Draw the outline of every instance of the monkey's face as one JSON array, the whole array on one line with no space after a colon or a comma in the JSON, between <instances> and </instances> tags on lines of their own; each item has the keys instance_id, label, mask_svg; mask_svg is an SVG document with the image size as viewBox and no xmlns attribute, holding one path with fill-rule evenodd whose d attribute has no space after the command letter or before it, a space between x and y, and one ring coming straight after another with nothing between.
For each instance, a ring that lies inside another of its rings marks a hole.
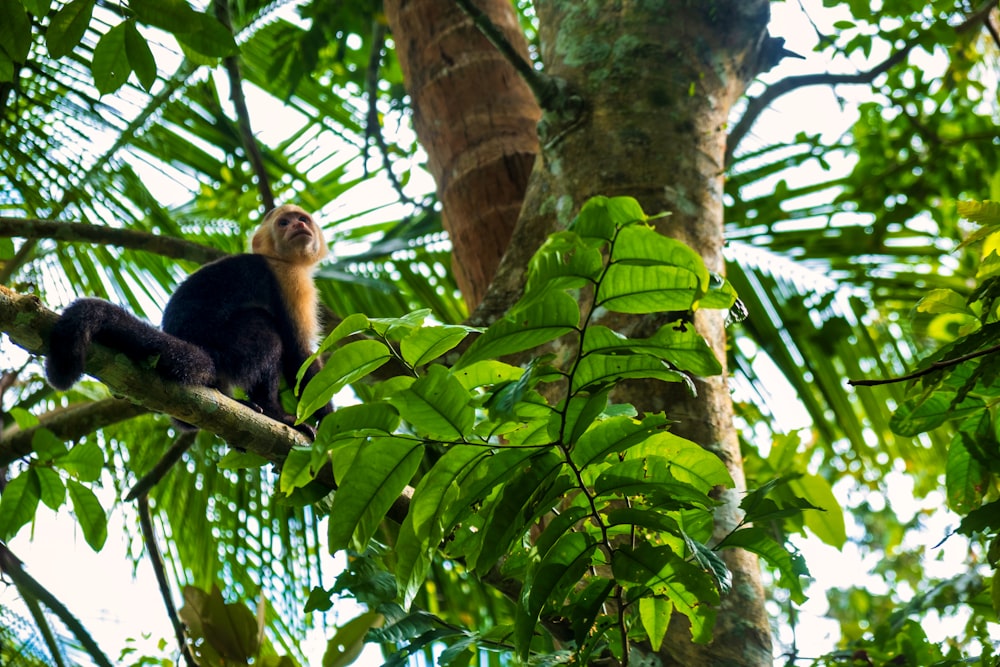
<instances>
[{"instance_id":1,"label":"monkey's face","mask_svg":"<svg viewBox=\"0 0 1000 667\"><path fill-rule=\"evenodd\" d=\"M253 241L254 252L271 255L294 262L316 263L327 254L327 249L320 229L309 213L296 205L284 205L271 211L266 215L261 227L255 235Z\"/></svg>"}]
</instances>

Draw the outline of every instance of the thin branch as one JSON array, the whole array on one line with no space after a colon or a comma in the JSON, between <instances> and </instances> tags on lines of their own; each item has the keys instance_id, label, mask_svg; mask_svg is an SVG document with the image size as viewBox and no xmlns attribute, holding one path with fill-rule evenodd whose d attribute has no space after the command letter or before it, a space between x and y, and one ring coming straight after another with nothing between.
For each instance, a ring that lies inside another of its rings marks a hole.
<instances>
[{"instance_id":1,"label":"thin branch","mask_svg":"<svg viewBox=\"0 0 1000 667\"><path fill-rule=\"evenodd\" d=\"M143 476L128 493L125 498L126 501L138 500L142 503L148 493L181 458L194 442L198 431L184 430L178 435L174 442L150 471Z\"/></svg>"},{"instance_id":2,"label":"thin branch","mask_svg":"<svg viewBox=\"0 0 1000 667\"><path fill-rule=\"evenodd\" d=\"M192 654L185 633L185 628L179 617L176 607L172 599L162 556L158 546L149 508L148 496L144 493L138 497L137 508L143 540L166 608L169 619L174 629L180 649L186 663L190 667L197 667L197 662Z\"/></svg>"},{"instance_id":3,"label":"thin branch","mask_svg":"<svg viewBox=\"0 0 1000 667\"><path fill-rule=\"evenodd\" d=\"M917 40L911 40L902 48L891 55L881 63L868 71L850 74L821 73L786 77L769 86L763 93L749 100L745 111L730 133L727 142L725 161L727 166L731 164L736 149L763 111L782 95L804 87L819 85L846 85L869 84L876 78L904 60L917 44Z\"/></svg>"},{"instance_id":4,"label":"thin branch","mask_svg":"<svg viewBox=\"0 0 1000 667\"><path fill-rule=\"evenodd\" d=\"M383 168L392 186L402 203L416 206L416 203L403 192L403 186L392 169L388 148L383 135L377 106L378 98L378 84L387 27L383 22L375 20L373 31L371 49L366 78L366 91L368 106L365 133L365 150L367 159L367 147L370 139L374 141L380 151Z\"/></svg>"},{"instance_id":5,"label":"thin branch","mask_svg":"<svg viewBox=\"0 0 1000 667\"><path fill-rule=\"evenodd\" d=\"M890 384L908 381L927 375L933 372L957 365L966 361L998 352L1000 352L1000 344L987 348L960 356L955 358L932 362L928 367L913 372L903 376L881 380L848 380L848 384L854 386L874 386Z\"/></svg>"},{"instance_id":6,"label":"thin branch","mask_svg":"<svg viewBox=\"0 0 1000 667\"><path fill-rule=\"evenodd\" d=\"M97 225L84 222L71 222L45 219L19 218L0 216L0 237L35 239L46 238L61 242L97 243L103 245L112 245L133 250L140 250L175 259L182 259L200 263L206 263L224 257L227 253L215 248L184 240L135 230L116 228L105 225Z\"/></svg>"},{"instance_id":7,"label":"thin branch","mask_svg":"<svg viewBox=\"0 0 1000 667\"><path fill-rule=\"evenodd\" d=\"M253 131L242 85L242 78L237 54L223 58L223 63L228 75L230 86L230 98L235 108L241 139L246 156L256 177L257 185L265 212L275 208L275 200L260 148ZM232 33L232 25L228 0L213 0L215 14L219 21Z\"/></svg>"},{"instance_id":8,"label":"thin branch","mask_svg":"<svg viewBox=\"0 0 1000 667\"><path fill-rule=\"evenodd\" d=\"M511 65L530 89L541 107L548 110L559 111L565 107L562 100L564 92L554 79L536 70L532 66L511 44L503 33L482 10L474 4L472 0L455 0L456 4L471 18L475 26Z\"/></svg>"},{"instance_id":9,"label":"thin branch","mask_svg":"<svg viewBox=\"0 0 1000 667\"><path fill-rule=\"evenodd\" d=\"M112 663L98 646L89 633L80 622L59 599L26 572L21 565L21 561L9 550L5 543L0 542L0 571L8 576L13 581L21 595L26 598L34 598L46 605L64 624L85 649L94 662L102 667L112 667Z\"/></svg>"},{"instance_id":10,"label":"thin branch","mask_svg":"<svg viewBox=\"0 0 1000 667\"><path fill-rule=\"evenodd\" d=\"M149 412L144 408L124 399L109 398L97 401L77 403L47 412L39 418L39 423L33 427L22 429L14 424L0 432L0 466L8 465L15 460L33 453L32 441L35 434L41 429L46 429L65 441L76 440L96 430L134 417Z\"/></svg>"}]
</instances>

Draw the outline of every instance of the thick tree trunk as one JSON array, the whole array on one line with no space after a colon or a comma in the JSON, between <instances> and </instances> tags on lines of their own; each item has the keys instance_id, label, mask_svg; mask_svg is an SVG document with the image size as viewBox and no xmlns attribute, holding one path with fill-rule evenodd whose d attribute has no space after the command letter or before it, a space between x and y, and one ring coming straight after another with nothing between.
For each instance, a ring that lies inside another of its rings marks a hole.
<instances>
[{"instance_id":1,"label":"thick tree trunk","mask_svg":"<svg viewBox=\"0 0 1000 667\"><path fill-rule=\"evenodd\" d=\"M768 0L739 0L636 2L632 0L536 0L545 74L563 80L576 98L559 109L547 110L541 122L541 154L533 169L517 228L477 319L485 323L497 317L520 294L526 262L548 233L567 224L585 200L594 195L628 195L637 198L648 213L669 211L672 215L659 221L660 229L699 250L711 270L723 273L723 173L726 125L731 108L755 73L767 42ZM723 554L734 575L733 590L723 599L712 645L693 645L685 627L674 627L659 656L664 665L771 665L770 631L756 556L731 549ZM634 387L617 397L647 411L665 411L680 422L674 430L720 455L737 484L716 516L716 536L725 535L738 520L738 503L745 486L726 375L700 382L696 399L661 385ZM453 97L448 118L475 112L459 108L456 100L476 98L475 110L505 104L490 87L466 80L473 88ZM712 345L720 360L726 361L723 313L699 313L695 324ZM417 45L429 35L395 35L411 50L429 53L427 66L441 74L441 54ZM604 323L633 333L653 328L656 322L620 317ZM419 0L419 4L451 4L453 0ZM465 241L455 237L456 253Z\"/></svg>"},{"instance_id":2,"label":"thick tree trunk","mask_svg":"<svg viewBox=\"0 0 1000 667\"><path fill-rule=\"evenodd\" d=\"M471 310L485 295L519 216L527 181L538 150L536 124L541 112L530 91L512 67L482 35L454 0L386 0L384 6L413 106L415 130L429 157L429 169L435 180L442 205L443 222L454 244L453 267L458 285ZM509 0L481 0L478 4L524 59L528 58L527 44Z\"/></svg>"}]
</instances>

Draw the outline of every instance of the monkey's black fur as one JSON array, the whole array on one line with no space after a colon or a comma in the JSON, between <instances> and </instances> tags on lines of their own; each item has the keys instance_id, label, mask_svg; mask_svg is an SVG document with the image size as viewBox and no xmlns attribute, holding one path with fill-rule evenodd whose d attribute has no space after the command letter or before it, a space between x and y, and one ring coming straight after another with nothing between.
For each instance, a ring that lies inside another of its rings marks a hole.
<instances>
[{"instance_id":1,"label":"monkey's black fur","mask_svg":"<svg viewBox=\"0 0 1000 667\"><path fill-rule=\"evenodd\" d=\"M79 299L66 309L52 330L45 374L55 388L66 389L80 378L92 340L121 352L136 362L152 361L161 377L184 384L211 386L227 392L231 387L243 388L252 404L268 416L291 426L295 419L284 412L279 399L280 377L284 377L289 385L294 385L297 371L311 353L295 330L276 277L263 256L247 254L225 258L204 266L181 284L169 300L163 315L162 331L113 304L96 298ZM306 372L305 380L311 379L321 367L315 361ZM316 412L319 417L332 411L328 405Z\"/></svg>"}]
</instances>

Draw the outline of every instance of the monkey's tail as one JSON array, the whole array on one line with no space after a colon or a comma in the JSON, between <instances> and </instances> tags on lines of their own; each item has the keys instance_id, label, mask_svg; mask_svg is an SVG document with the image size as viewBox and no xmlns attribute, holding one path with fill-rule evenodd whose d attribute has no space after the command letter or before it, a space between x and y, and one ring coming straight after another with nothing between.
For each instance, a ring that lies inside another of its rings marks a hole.
<instances>
[{"instance_id":1,"label":"monkey's tail","mask_svg":"<svg viewBox=\"0 0 1000 667\"><path fill-rule=\"evenodd\" d=\"M187 385L212 385L216 380L215 362L202 348L164 332L137 318L118 306L100 299L88 298L75 301L62 314L51 331L46 368L46 374L50 384L57 389L68 389L83 375L87 352L94 341L124 354L136 362L152 361L160 376Z\"/></svg>"}]
</instances>

